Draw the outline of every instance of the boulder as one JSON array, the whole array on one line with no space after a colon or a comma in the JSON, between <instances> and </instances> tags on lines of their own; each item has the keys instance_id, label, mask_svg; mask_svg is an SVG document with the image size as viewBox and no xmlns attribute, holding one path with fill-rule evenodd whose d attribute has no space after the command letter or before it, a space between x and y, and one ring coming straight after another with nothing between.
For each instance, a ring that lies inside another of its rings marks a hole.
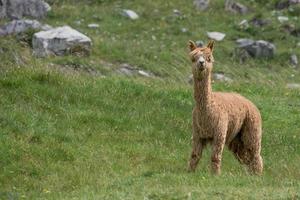
<instances>
[{"instance_id":1,"label":"boulder","mask_svg":"<svg viewBox=\"0 0 300 200\"><path fill-rule=\"evenodd\" d=\"M60 27L46 31L42 31L34 34L32 43L34 55L38 57L44 57L50 55L56 55L60 56L68 54L83 55L88 55L90 52L92 43L90 38L68 26Z\"/></svg>"},{"instance_id":2,"label":"boulder","mask_svg":"<svg viewBox=\"0 0 300 200\"><path fill-rule=\"evenodd\" d=\"M194 5L197 9L202 10L200 11L206 10L209 5L210 0L194 0Z\"/></svg>"},{"instance_id":3,"label":"boulder","mask_svg":"<svg viewBox=\"0 0 300 200\"><path fill-rule=\"evenodd\" d=\"M34 30L47 30L51 29L51 26L42 24L36 20L14 20L4 25L0 26L0 36L5 35L23 33L21 32L25 32L31 29Z\"/></svg>"},{"instance_id":4,"label":"boulder","mask_svg":"<svg viewBox=\"0 0 300 200\"><path fill-rule=\"evenodd\" d=\"M207 32L207 36L211 39L218 41L222 41L226 35L224 33L216 32Z\"/></svg>"},{"instance_id":5,"label":"boulder","mask_svg":"<svg viewBox=\"0 0 300 200\"><path fill-rule=\"evenodd\" d=\"M0 19L7 17L6 16L6 11L7 7L6 9L7 5L7 0L0 0Z\"/></svg>"},{"instance_id":6,"label":"boulder","mask_svg":"<svg viewBox=\"0 0 300 200\"><path fill-rule=\"evenodd\" d=\"M9 17L7 18L14 19L20 19L24 17L24 16L29 17L38 18L42 18L46 16L47 12L49 12L51 9L50 5L42 0L0 0L0 18Z\"/></svg>"},{"instance_id":7,"label":"boulder","mask_svg":"<svg viewBox=\"0 0 300 200\"><path fill-rule=\"evenodd\" d=\"M238 49L244 50L251 56L255 58L266 57L264 58L269 58L274 56L276 49L275 45L269 42L262 40L255 41L250 39L239 39L236 41L238 45Z\"/></svg>"},{"instance_id":8,"label":"boulder","mask_svg":"<svg viewBox=\"0 0 300 200\"><path fill-rule=\"evenodd\" d=\"M235 13L242 14L246 14L248 12L248 8L242 4L234 1L232 0L226 0L225 3L225 10Z\"/></svg>"}]
</instances>

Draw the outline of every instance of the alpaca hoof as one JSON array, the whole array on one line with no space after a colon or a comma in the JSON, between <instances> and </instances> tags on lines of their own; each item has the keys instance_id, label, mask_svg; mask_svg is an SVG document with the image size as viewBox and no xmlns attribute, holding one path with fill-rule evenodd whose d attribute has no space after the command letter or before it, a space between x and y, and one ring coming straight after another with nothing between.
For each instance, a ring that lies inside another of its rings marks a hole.
<instances>
[{"instance_id":1,"label":"alpaca hoof","mask_svg":"<svg viewBox=\"0 0 300 200\"><path fill-rule=\"evenodd\" d=\"M189 164L187 168L187 171L190 173L194 173L195 172L195 168L197 167L192 166Z\"/></svg>"}]
</instances>

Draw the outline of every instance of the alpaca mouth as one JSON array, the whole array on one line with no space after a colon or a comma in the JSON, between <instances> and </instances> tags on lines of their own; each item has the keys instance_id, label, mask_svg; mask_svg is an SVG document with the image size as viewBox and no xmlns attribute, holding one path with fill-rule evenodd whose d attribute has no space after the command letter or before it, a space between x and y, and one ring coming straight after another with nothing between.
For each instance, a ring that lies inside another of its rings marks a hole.
<instances>
[{"instance_id":1,"label":"alpaca mouth","mask_svg":"<svg viewBox=\"0 0 300 200\"><path fill-rule=\"evenodd\" d=\"M204 64L200 64L196 66L198 67L197 68L202 71L205 69L205 65Z\"/></svg>"}]
</instances>

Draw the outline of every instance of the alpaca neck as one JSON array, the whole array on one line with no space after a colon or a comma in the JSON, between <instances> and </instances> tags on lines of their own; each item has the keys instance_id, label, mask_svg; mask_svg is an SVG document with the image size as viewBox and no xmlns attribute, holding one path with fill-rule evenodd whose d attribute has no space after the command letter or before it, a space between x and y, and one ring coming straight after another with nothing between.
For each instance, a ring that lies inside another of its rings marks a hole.
<instances>
[{"instance_id":1,"label":"alpaca neck","mask_svg":"<svg viewBox=\"0 0 300 200\"><path fill-rule=\"evenodd\" d=\"M212 102L212 97L211 78L211 73L210 71L206 72L208 73L202 74L198 77L194 77L194 97L196 102L196 106L200 109L205 109L211 107L209 106Z\"/></svg>"}]
</instances>

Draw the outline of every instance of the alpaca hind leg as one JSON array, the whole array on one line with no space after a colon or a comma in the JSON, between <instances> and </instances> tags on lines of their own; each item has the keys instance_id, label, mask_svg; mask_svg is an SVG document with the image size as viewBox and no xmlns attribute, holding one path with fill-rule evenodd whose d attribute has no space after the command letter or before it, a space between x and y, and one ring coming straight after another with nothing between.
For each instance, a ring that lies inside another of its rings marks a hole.
<instances>
[{"instance_id":1,"label":"alpaca hind leg","mask_svg":"<svg viewBox=\"0 0 300 200\"><path fill-rule=\"evenodd\" d=\"M260 156L261 150L261 129L259 125L254 126L253 124L252 126L246 127L243 132L242 135L241 139L244 144L244 147L240 154L243 156L243 160L245 160L245 164L248 166L250 174L261 174L263 170L263 161L261 155Z\"/></svg>"},{"instance_id":2,"label":"alpaca hind leg","mask_svg":"<svg viewBox=\"0 0 300 200\"><path fill-rule=\"evenodd\" d=\"M192 141L192 151L188 166L188 171L193 172L194 172L197 166L202 155L203 148L204 148L206 144L206 140L194 135Z\"/></svg>"},{"instance_id":3,"label":"alpaca hind leg","mask_svg":"<svg viewBox=\"0 0 300 200\"><path fill-rule=\"evenodd\" d=\"M231 152L232 150L232 152L235 157L241 164L245 164L245 162L243 158L244 158L244 154L243 152L244 146L239 135L233 139L230 143L228 147Z\"/></svg>"}]
</instances>

